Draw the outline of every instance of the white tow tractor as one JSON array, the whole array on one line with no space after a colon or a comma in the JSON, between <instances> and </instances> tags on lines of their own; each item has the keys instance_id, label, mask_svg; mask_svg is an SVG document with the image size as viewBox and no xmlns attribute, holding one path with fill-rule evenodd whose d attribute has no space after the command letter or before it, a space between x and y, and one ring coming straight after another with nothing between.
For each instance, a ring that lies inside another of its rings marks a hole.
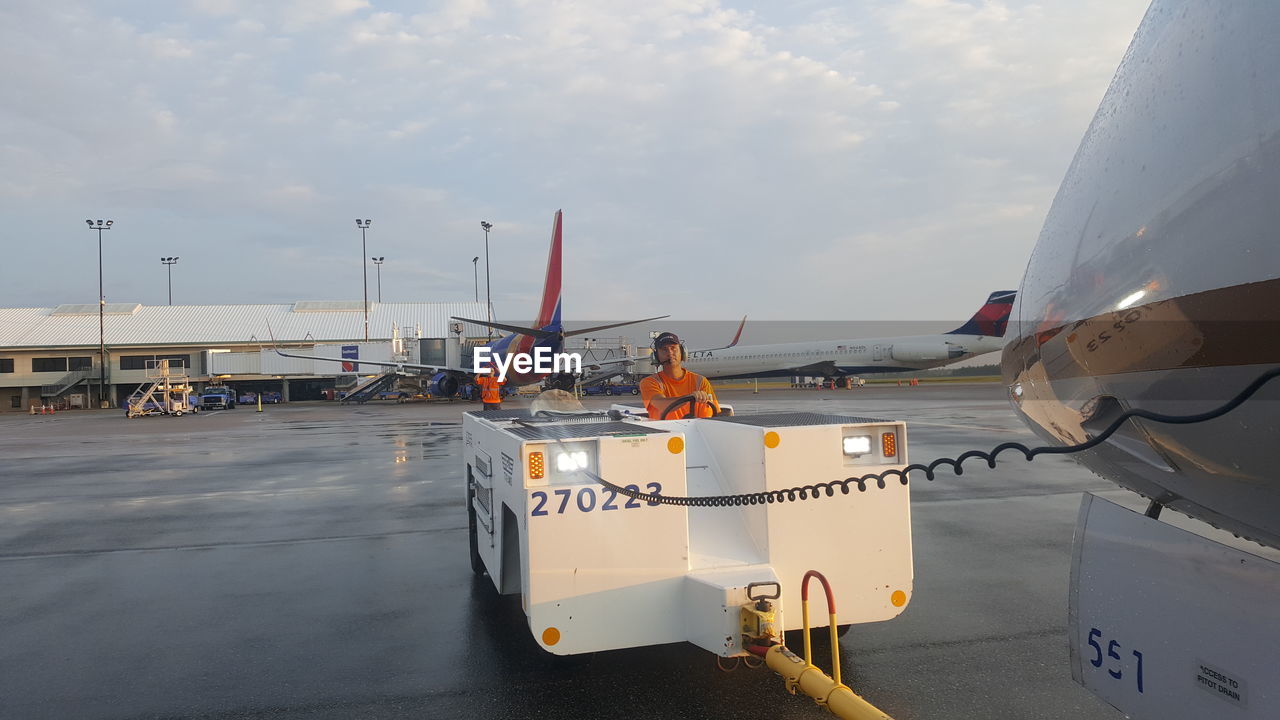
<instances>
[{"instance_id":1,"label":"white tow tractor","mask_svg":"<svg viewBox=\"0 0 1280 720\"><path fill-rule=\"evenodd\" d=\"M463 423L472 567L504 594L519 594L532 636L548 652L565 655L686 641L724 658L765 655L761 648L779 644L782 631L802 628L802 579L812 569L829 580L828 595L839 599L839 625L895 618L910 601L913 579L908 486L897 477L859 482L847 481L906 466L906 429L901 422L805 413L786 413L654 421L623 405L607 413L533 414L526 410L467 412ZM669 505L662 499L742 496L737 500L679 501ZM821 483L838 483L832 490L785 491Z\"/></svg>"}]
</instances>

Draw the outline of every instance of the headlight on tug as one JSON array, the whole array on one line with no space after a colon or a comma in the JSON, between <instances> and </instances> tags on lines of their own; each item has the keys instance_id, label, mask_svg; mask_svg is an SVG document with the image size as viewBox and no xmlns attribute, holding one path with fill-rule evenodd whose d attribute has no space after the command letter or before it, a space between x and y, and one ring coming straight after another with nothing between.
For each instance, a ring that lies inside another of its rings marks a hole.
<instances>
[{"instance_id":1,"label":"headlight on tug","mask_svg":"<svg viewBox=\"0 0 1280 720\"><path fill-rule=\"evenodd\" d=\"M547 444L527 444L522 452L527 459L526 483L536 485L580 484L590 479L580 471L599 472L598 448L595 441L572 440L555 442Z\"/></svg>"},{"instance_id":2,"label":"headlight on tug","mask_svg":"<svg viewBox=\"0 0 1280 720\"><path fill-rule=\"evenodd\" d=\"M582 469L586 469L588 465L588 454L584 451L573 451L569 452L556 452L556 470L563 473L572 472Z\"/></svg>"},{"instance_id":3,"label":"headlight on tug","mask_svg":"<svg viewBox=\"0 0 1280 720\"><path fill-rule=\"evenodd\" d=\"M857 457L871 453L872 439L870 436L861 435L844 437L842 441L843 447L843 452L846 456Z\"/></svg>"}]
</instances>

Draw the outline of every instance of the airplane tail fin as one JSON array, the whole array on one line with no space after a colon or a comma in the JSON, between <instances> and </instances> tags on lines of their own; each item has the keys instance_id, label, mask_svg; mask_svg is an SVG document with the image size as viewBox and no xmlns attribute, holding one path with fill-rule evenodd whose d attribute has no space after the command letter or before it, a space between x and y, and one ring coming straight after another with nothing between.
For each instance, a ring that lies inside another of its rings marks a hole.
<instances>
[{"instance_id":1,"label":"airplane tail fin","mask_svg":"<svg viewBox=\"0 0 1280 720\"><path fill-rule=\"evenodd\" d=\"M737 345L741 337L747 317L745 314L732 340L725 348L731 348Z\"/></svg>"},{"instance_id":2,"label":"airplane tail fin","mask_svg":"<svg viewBox=\"0 0 1280 720\"><path fill-rule=\"evenodd\" d=\"M554 216L551 242L541 302L535 324L536 328L544 328L553 325L560 328L561 316L562 244L562 210L557 210Z\"/></svg>"},{"instance_id":3,"label":"airplane tail fin","mask_svg":"<svg viewBox=\"0 0 1280 720\"><path fill-rule=\"evenodd\" d=\"M709 350L722 350L731 348L737 345L741 337L747 317L745 314L743 318L740 322L735 334L730 342L725 346L714 348L706 348Z\"/></svg>"},{"instance_id":4,"label":"airplane tail fin","mask_svg":"<svg viewBox=\"0 0 1280 720\"><path fill-rule=\"evenodd\" d=\"M452 319L476 324L532 337L538 340L547 341L553 340L560 336L567 337L668 317L662 316L609 324L563 332L561 315L563 210L557 210L553 222L552 237L540 307L533 327L457 317ZM555 330L547 330L548 326Z\"/></svg>"},{"instance_id":5,"label":"airplane tail fin","mask_svg":"<svg viewBox=\"0 0 1280 720\"><path fill-rule=\"evenodd\" d=\"M1013 305L1016 291L998 291L990 294L986 302L967 323L945 334L966 335L978 335L996 337L1003 337Z\"/></svg>"}]
</instances>

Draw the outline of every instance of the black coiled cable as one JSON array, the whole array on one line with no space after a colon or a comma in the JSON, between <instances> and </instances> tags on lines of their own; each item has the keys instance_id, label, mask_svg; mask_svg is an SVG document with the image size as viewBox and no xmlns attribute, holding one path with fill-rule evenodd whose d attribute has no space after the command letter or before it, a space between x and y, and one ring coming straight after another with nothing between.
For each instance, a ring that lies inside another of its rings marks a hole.
<instances>
[{"instance_id":1,"label":"black coiled cable","mask_svg":"<svg viewBox=\"0 0 1280 720\"><path fill-rule=\"evenodd\" d=\"M890 469L880 473L834 481L761 492L729 495L688 497L652 494L616 485L585 469L578 470L605 487L620 494L649 503L691 507L731 507L788 502L834 496L837 490L844 495L850 494L850 485L856 485L858 492L865 492L869 482L874 481L879 490L886 487L888 478L896 476L901 485L908 485L908 474L914 471L924 471L927 480L934 481L937 468L944 465L950 466L955 475L963 475L963 462L972 459L982 459L993 469L1001 452L1017 449L1029 462L1039 455L1063 455L1089 450L1107 440L1127 420L1134 417L1167 424L1193 424L1211 420L1226 414L1242 404L1268 382L1280 376L1280 366L1262 374L1228 402L1210 411L1191 415L1175 416L1139 409L1132 409L1123 413L1098 435L1083 443L1059 447L1043 446L1031 448L1016 442L1002 443L988 452L977 450L968 451L955 458L940 458L928 464L910 464L901 469Z\"/></svg>"}]
</instances>

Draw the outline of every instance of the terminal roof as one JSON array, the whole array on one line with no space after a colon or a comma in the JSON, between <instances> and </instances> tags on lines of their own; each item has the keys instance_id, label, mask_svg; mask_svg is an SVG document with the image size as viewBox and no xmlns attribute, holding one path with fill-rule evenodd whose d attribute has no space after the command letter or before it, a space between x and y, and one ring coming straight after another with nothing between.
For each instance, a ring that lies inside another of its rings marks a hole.
<instances>
[{"instance_id":1,"label":"terminal roof","mask_svg":"<svg viewBox=\"0 0 1280 720\"><path fill-rule=\"evenodd\" d=\"M107 345L198 345L270 343L272 333L279 342L329 342L362 340L364 336L364 315L361 301L349 302L301 302L288 304L148 306L136 303L107 303L104 320ZM0 308L0 349L97 346L99 342L98 304L82 304L43 308ZM402 328L401 335L412 337L415 326L421 325L423 338L447 338L450 317L485 317L485 303L369 303L370 340L389 340L393 323ZM478 338L487 334L484 328L467 324L462 335Z\"/></svg>"}]
</instances>

